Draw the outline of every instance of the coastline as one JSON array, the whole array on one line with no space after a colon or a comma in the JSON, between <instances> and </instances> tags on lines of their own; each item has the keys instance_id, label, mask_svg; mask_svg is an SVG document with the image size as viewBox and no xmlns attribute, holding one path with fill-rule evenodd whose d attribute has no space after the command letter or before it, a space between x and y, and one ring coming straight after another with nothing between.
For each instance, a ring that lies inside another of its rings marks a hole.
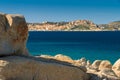
<instances>
[{"instance_id":1,"label":"coastline","mask_svg":"<svg viewBox=\"0 0 120 80\"><path fill-rule=\"evenodd\" d=\"M120 31L120 22L113 22L106 24L96 24L93 22L89 20L74 20L76 21L64 22L50 22L36 23L27 23L29 30L40 31Z\"/></svg>"},{"instance_id":2,"label":"coastline","mask_svg":"<svg viewBox=\"0 0 120 80\"><path fill-rule=\"evenodd\" d=\"M27 32L120 32L120 30L109 30L97 31L86 30L84 31L50 31L46 30L48 31L45 31L41 30L43 31L39 30L30 30Z\"/></svg>"}]
</instances>

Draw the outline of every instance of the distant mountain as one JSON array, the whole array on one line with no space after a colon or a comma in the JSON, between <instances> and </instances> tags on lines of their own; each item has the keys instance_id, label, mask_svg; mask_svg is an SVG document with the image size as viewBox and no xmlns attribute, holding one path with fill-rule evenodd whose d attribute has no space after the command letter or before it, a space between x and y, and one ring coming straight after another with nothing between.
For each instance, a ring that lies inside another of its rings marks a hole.
<instances>
[{"instance_id":1,"label":"distant mountain","mask_svg":"<svg viewBox=\"0 0 120 80\"><path fill-rule=\"evenodd\" d=\"M75 20L77 21L65 22L50 22L36 23L28 23L29 31L111 31L120 30L120 21L110 22L112 23L106 24L102 24L98 25L92 22L93 21L85 20Z\"/></svg>"},{"instance_id":2,"label":"distant mountain","mask_svg":"<svg viewBox=\"0 0 120 80\"><path fill-rule=\"evenodd\" d=\"M101 29L102 30L120 30L120 21L115 21L113 22L112 22L108 24L102 24L98 25Z\"/></svg>"}]
</instances>

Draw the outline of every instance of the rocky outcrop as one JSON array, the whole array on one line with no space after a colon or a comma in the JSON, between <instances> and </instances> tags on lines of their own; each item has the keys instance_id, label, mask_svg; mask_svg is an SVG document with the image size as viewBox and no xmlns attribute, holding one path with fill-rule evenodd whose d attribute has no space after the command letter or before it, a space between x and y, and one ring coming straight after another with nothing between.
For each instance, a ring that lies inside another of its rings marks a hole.
<instances>
[{"instance_id":1,"label":"rocky outcrop","mask_svg":"<svg viewBox=\"0 0 120 80\"><path fill-rule=\"evenodd\" d=\"M120 80L120 79L116 74L114 70L112 70L112 63L111 65L110 61L106 60L95 60L91 66L87 67L87 74L88 72L91 76L90 80L105 80L103 79L108 80Z\"/></svg>"},{"instance_id":2,"label":"rocky outcrop","mask_svg":"<svg viewBox=\"0 0 120 80\"><path fill-rule=\"evenodd\" d=\"M51 56L45 55L37 56L37 58L42 58L40 57L50 59L56 59L62 61L67 62L74 66L81 68L84 72L88 73L90 77L89 80L120 80L119 73L119 66L120 68L119 61L120 63L119 59L112 67L112 63L111 65L110 61L106 60L96 60L91 64L89 60L87 60L84 58L79 59L77 60L73 60L69 57L61 54L59 54L55 56ZM59 57L56 57L57 56Z\"/></svg>"},{"instance_id":3,"label":"rocky outcrop","mask_svg":"<svg viewBox=\"0 0 120 80\"><path fill-rule=\"evenodd\" d=\"M6 57L0 58L0 80L89 80L89 75L82 70L81 68L77 67L74 66L69 63L67 63L55 60L55 59L52 60L44 58L25 57L21 56L23 57L17 56L10 56Z\"/></svg>"},{"instance_id":4,"label":"rocky outcrop","mask_svg":"<svg viewBox=\"0 0 120 80\"><path fill-rule=\"evenodd\" d=\"M23 54L25 55L28 54L26 47L26 43L28 35L28 28L24 17L21 15L6 14L0 13L0 55L4 55L15 54L19 55L20 53L20 55Z\"/></svg>"},{"instance_id":5,"label":"rocky outcrop","mask_svg":"<svg viewBox=\"0 0 120 80\"><path fill-rule=\"evenodd\" d=\"M85 67L90 65L90 62L88 60L87 62L85 58L77 59L79 60L74 60L68 56L62 54L58 54L54 56L47 55L35 56L38 58L39 57L51 59L55 59L61 61L67 62L70 63L75 66L80 66L78 67L83 66Z\"/></svg>"},{"instance_id":6,"label":"rocky outcrop","mask_svg":"<svg viewBox=\"0 0 120 80\"><path fill-rule=\"evenodd\" d=\"M39 58L43 57L41 58L53 59L66 62L72 64L70 65L76 66L80 68L85 72L87 71L86 66L87 66L87 62L85 60L87 59L83 58L79 59L81 60L74 60L72 59L68 56L60 54L58 54L54 56L46 55L36 56L37 58L41 57ZM89 64L89 63L88 62L88 64Z\"/></svg>"},{"instance_id":7,"label":"rocky outcrop","mask_svg":"<svg viewBox=\"0 0 120 80\"><path fill-rule=\"evenodd\" d=\"M0 60L0 79L3 80L120 80L119 74L120 73L115 71L117 70L118 72L119 64L119 60L113 65L113 69L106 65L110 65L110 62L105 60L98 60L93 63L98 65L97 66L98 68L95 70L96 67L95 68L91 68L94 67L93 64L86 65L80 65L81 63L85 63L86 61L86 64L89 62L84 58L82 58L77 61L78 60L72 60L71 58L64 55L60 55L61 54L57 55L56 56L57 56L55 60L55 56L50 56L45 55L33 57L27 56L11 56L1 57ZM102 67L99 70L99 68L101 65ZM96 64L99 63L100 61L100 64ZM63 58L64 56L64 60ZM59 56L59 59L58 57Z\"/></svg>"}]
</instances>

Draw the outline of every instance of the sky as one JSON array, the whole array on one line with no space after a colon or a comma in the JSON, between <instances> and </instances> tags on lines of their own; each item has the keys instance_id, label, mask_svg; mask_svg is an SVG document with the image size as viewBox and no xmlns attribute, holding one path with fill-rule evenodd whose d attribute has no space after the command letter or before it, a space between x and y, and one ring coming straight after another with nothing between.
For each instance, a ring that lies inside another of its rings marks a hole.
<instances>
[{"instance_id":1,"label":"sky","mask_svg":"<svg viewBox=\"0 0 120 80\"><path fill-rule=\"evenodd\" d=\"M120 19L120 0L0 0L0 12L14 14L21 14L25 16L27 22L41 22L48 21L52 22L53 21L55 22L64 21L83 20L88 20L92 21L97 24L105 24L114 21L119 21Z\"/></svg>"}]
</instances>

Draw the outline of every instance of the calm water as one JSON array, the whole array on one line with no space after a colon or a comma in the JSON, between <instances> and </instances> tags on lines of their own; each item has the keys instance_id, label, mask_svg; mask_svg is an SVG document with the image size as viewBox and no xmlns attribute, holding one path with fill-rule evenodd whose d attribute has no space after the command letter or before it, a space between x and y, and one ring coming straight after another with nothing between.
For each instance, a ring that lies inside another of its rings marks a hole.
<instances>
[{"instance_id":1,"label":"calm water","mask_svg":"<svg viewBox=\"0 0 120 80\"><path fill-rule=\"evenodd\" d=\"M28 48L30 53L33 55L38 55L45 54L50 55L63 54L69 56L73 59L78 59L82 57L84 57L92 61L97 60L95 59L106 60L106 59L109 60L113 63L119 58L120 58L120 32L118 31L114 32L110 31L106 32L57 32L57 31L52 32L46 31L48 32L29 32L29 37L27 45Z\"/></svg>"}]
</instances>

